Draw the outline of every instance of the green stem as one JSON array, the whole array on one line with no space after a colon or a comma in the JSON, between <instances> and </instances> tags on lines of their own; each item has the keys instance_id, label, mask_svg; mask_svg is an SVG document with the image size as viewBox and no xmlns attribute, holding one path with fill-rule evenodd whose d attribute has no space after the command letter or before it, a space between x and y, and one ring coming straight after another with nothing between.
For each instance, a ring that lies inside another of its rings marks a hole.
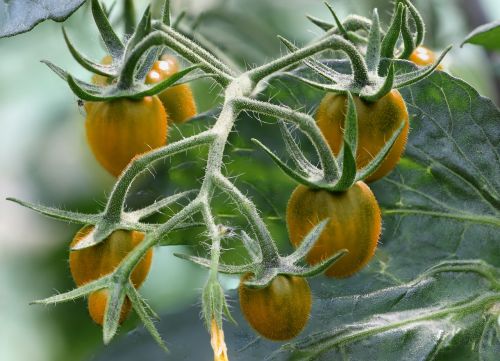
<instances>
[{"instance_id":1,"label":"green stem","mask_svg":"<svg viewBox=\"0 0 500 361\"><path fill-rule=\"evenodd\" d=\"M356 85L361 87L368 84L369 81L368 70L362 56L355 46L343 38L337 35L332 35L317 42L286 55L269 63L253 69L246 73L255 83L274 73L299 62L322 51L329 49L342 51L346 53L350 60L353 71L354 81Z\"/></svg>"},{"instance_id":2,"label":"green stem","mask_svg":"<svg viewBox=\"0 0 500 361\"><path fill-rule=\"evenodd\" d=\"M335 158L323 134L318 127L314 119L308 115L285 107L264 102L245 97L237 99L238 105L242 110L247 110L262 114L268 115L277 118L283 118L297 125L310 139L317 151L324 174L325 181L329 183L335 181L338 177L339 171L339 167Z\"/></svg>"},{"instance_id":3,"label":"green stem","mask_svg":"<svg viewBox=\"0 0 500 361\"><path fill-rule=\"evenodd\" d=\"M214 133L209 130L191 137L177 141L164 147L154 150L140 157L134 158L122 174L116 183L109 197L106 208L104 212L104 218L111 222L119 222L123 211L126 195L134 179L140 174L145 171L146 167L155 161L195 147L210 143L215 137Z\"/></svg>"},{"instance_id":4,"label":"green stem","mask_svg":"<svg viewBox=\"0 0 500 361\"><path fill-rule=\"evenodd\" d=\"M134 49L130 54L125 63L122 74L118 80L117 88L122 89L129 89L133 85L135 73L135 70L140 60L146 51L155 46L166 45L194 64L202 64L201 69L207 73L214 73L218 75L214 79L224 86L226 86L230 83L232 79L231 75L212 64L211 58L198 54L193 48L186 47L174 39L170 34L166 34L161 31L155 31L142 40ZM171 33L176 33L172 29Z\"/></svg>"}]
</instances>

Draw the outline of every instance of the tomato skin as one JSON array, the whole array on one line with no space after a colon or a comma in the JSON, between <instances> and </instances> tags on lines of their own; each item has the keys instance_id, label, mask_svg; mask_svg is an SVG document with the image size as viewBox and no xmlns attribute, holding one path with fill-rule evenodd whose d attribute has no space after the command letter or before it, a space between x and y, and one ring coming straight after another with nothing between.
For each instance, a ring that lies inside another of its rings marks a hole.
<instances>
[{"instance_id":1,"label":"tomato skin","mask_svg":"<svg viewBox=\"0 0 500 361\"><path fill-rule=\"evenodd\" d=\"M88 310L91 317L93 321L97 324L102 326L104 323L104 317L109 294L109 291L106 289L102 289L91 293L88 298ZM131 304L129 299L125 297L125 300L121 310L119 322L120 324L124 322L128 316L131 310Z\"/></svg>"},{"instance_id":2,"label":"tomato skin","mask_svg":"<svg viewBox=\"0 0 500 361\"><path fill-rule=\"evenodd\" d=\"M181 84L169 88L158 94L158 96L163 104L170 120L176 123L183 123L197 114L197 110L192 91L188 84ZM168 55L164 55L161 59L155 63L145 79L146 84L154 84L166 79L179 71L179 63L175 57Z\"/></svg>"},{"instance_id":3,"label":"tomato skin","mask_svg":"<svg viewBox=\"0 0 500 361\"><path fill-rule=\"evenodd\" d=\"M91 149L99 163L114 176L119 176L134 156L141 154L162 146L166 144L168 131L166 114L162 104L157 95L139 100L121 99L103 102L86 103L87 118L85 123L87 139Z\"/></svg>"},{"instance_id":4,"label":"tomato skin","mask_svg":"<svg viewBox=\"0 0 500 361\"><path fill-rule=\"evenodd\" d=\"M306 260L310 265L315 264L344 248L350 251L338 261L326 270L325 275L340 278L349 276L356 272L366 265L373 256L381 233L381 215L379 206L370 188L363 182L359 181L346 191L335 193L324 190L315 190L299 185L291 195L287 208L287 223L290 239L294 246L298 247L304 238L314 226L324 219L329 219L328 223L313 247L307 256Z\"/></svg>"},{"instance_id":5,"label":"tomato skin","mask_svg":"<svg viewBox=\"0 0 500 361\"><path fill-rule=\"evenodd\" d=\"M102 277L114 271L118 265L128 253L134 249L144 238L144 233L136 231L120 230L116 230L107 238L102 242L94 246L70 252L69 263L72 276L77 286L81 286L87 283ZM95 322L102 325L102 322L108 295L108 291L104 289L90 293L88 300L89 311L92 318ZM130 278L135 288L139 288L147 276L151 265L153 253L152 249L150 249L132 272ZM71 247L75 245L87 234L92 230L92 226L85 226L75 236L71 243ZM126 298L121 311L120 323L125 320L131 308L130 301Z\"/></svg>"},{"instance_id":6,"label":"tomato skin","mask_svg":"<svg viewBox=\"0 0 500 361\"><path fill-rule=\"evenodd\" d=\"M311 292L307 282L303 277L279 275L266 287L261 289L253 289L245 286L243 282L252 276L246 273L241 279L239 287L239 300L241 309L244 316L254 330L264 337L276 341L282 341L292 339L300 333L307 323L310 313L312 301Z\"/></svg>"},{"instance_id":7,"label":"tomato skin","mask_svg":"<svg viewBox=\"0 0 500 361\"><path fill-rule=\"evenodd\" d=\"M418 46L412 53L409 57L408 59L417 65L422 66L426 66L434 64L436 62L437 58L434 52L431 50L423 46ZM437 68L439 70L444 70L443 64L439 64Z\"/></svg>"},{"instance_id":8,"label":"tomato skin","mask_svg":"<svg viewBox=\"0 0 500 361\"><path fill-rule=\"evenodd\" d=\"M371 182L380 179L394 169L403 153L407 140L409 129L409 116L403 98L397 90L393 90L377 101L372 103L365 102L358 97L353 97L358 117L358 143L356 156L357 168L360 169L367 165L381 149L399 127L401 122L405 123L404 127L385 159L377 170L364 181ZM321 101L316 116L317 124L335 155L339 154L343 141L343 133L345 116L347 108L347 96L328 92Z\"/></svg>"}]
</instances>

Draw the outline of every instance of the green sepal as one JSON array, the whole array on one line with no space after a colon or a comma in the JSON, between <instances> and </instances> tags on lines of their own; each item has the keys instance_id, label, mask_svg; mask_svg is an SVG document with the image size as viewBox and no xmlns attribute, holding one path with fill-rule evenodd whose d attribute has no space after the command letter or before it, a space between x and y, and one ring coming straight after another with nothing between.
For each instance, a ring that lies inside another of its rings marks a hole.
<instances>
[{"instance_id":1,"label":"green sepal","mask_svg":"<svg viewBox=\"0 0 500 361\"><path fill-rule=\"evenodd\" d=\"M99 0L92 0L91 6L94 19L105 45L108 52L112 57L114 59L120 59L124 56L125 48L118 35L114 31L107 17L100 4Z\"/></svg>"},{"instance_id":2,"label":"green sepal","mask_svg":"<svg viewBox=\"0 0 500 361\"><path fill-rule=\"evenodd\" d=\"M403 120L400 125L390 138L384 145L374 158L363 168L360 170L358 172L355 179L355 182L366 179L368 177L376 171L385 159L395 142L403 130L406 124Z\"/></svg>"},{"instance_id":3,"label":"green sepal","mask_svg":"<svg viewBox=\"0 0 500 361\"><path fill-rule=\"evenodd\" d=\"M160 212L164 209L176 203L181 199L190 195L196 194L197 190L191 190L189 191L181 192L157 201L150 205L141 209L127 212L127 216L134 220L140 220L148 217L152 215Z\"/></svg>"},{"instance_id":4,"label":"green sepal","mask_svg":"<svg viewBox=\"0 0 500 361\"><path fill-rule=\"evenodd\" d=\"M170 4L170 0L164 0L164 2L162 8L162 21L166 26L170 26Z\"/></svg>"},{"instance_id":5,"label":"green sepal","mask_svg":"<svg viewBox=\"0 0 500 361\"><path fill-rule=\"evenodd\" d=\"M330 219L323 219L310 230L300 243L293 253L286 257L286 261L287 260L293 263L297 263L297 262L305 260L309 252L314 246L321 234L324 230Z\"/></svg>"},{"instance_id":6,"label":"green sepal","mask_svg":"<svg viewBox=\"0 0 500 361\"><path fill-rule=\"evenodd\" d=\"M107 303L105 309L104 319L103 326L103 342L107 345L112 339L115 335L117 331L121 314L122 307L125 301L126 294L126 290L122 285L114 282L112 287L108 288L108 296Z\"/></svg>"},{"instance_id":7,"label":"green sepal","mask_svg":"<svg viewBox=\"0 0 500 361\"><path fill-rule=\"evenodd\" d=\"M112 65L105 65L96 63L88 59L77 50L73 45L69 39L68 35L64 27L62 29L64 39L71 54L76 61L84 68L96 74L108 77L115 78L117 75L116 67Z\"/></svg>"},{"instance_id":8,"label":"green sepal","mask_svg":"<svg viewBox=\"0 0 500 361\"><path fill-rule=\"evenodd\" d=\"M11 201L44 215L56 219L66 221L71 223L86 224L93 224L97 223L100 219L102 215L100 214L86 214L77 212L67 211L61 209L39 205L32 203L27 202L14 198L9 197L5 200Z\"/></svg>"},{"instance_id":9,"label":"green sepal","mask_svg":"<svg viewBox=\"0 0 500 361\"><path fill-rule=\"evenodd\" d=\"M67 292L49 297L41 300L36 300L29 303L32 304L54 304L71 301L74 301L75 299L83 297L90 293L101 289L106 288L110 280L110 276L108 275L99 279L85 284L79 287Z\"/></svg>"},{"instance_id":10,"label":"green sepal","mask_svg":"<svg viewBox=\"0 0 500 361\"><path fill-rule=\"evenodd\" d=\"M79 240L79 242L71 246L69 250L74 251L84 249L96 245L100 243L110 236L114 231L120 229L124 229L119 225L115 224L104 221L99 221L101 222L96 223L92 230Z\"/></svg>"},{"instance_id":11,"label":"green sepal","mask_svg":"<svg viewBox=\"0 0 500 361\"><path fill-rule=\"evenodd\" d=\"M415 83L425 78L434 72L448 52L451 50L452 46L450 45L442 52L434 64L432 65L420 68L418 70L408 73L395 76L394 84L394 88L401 88Z\"/></svg>"},{"instance_id":12,"label":"green sepal","mask_svg":"<svg viewBox=\"0 0 500 361\"><path fill-rule=\"evenodd\" d=\"M305 156L300 148L294 139L288 128L283 121L279 121L280 128L286 148L287 152L292 160L293 160L299 171L305 174L316 174L319 176L321 175L321 171L315 166L311 164Z\"/></svg>"},{"instance_id":13,"label":"green sepal","mask_svg":"<svg viewBox=\"0 0 500 361\"><path fill-rule=\"evenodd\" d=\"M388 30L382 41L381 50L381 57L393 59L396 46L401 30L403 16L403 12L405 8L404 4L398 3L396 12L395 12Z\"/></svg>"},{"instance_id":14,"label":"green sepal","mask_svg":"<svg viewBox=\"0 0 500 361\"><path fill-rule=\"evenodd\" d=\"M327 31L335 27L334 26L333 24L332 24L315 17L310 15L306 15L306 18L321 29L325 31Z\"/></svg>"},{"instance_id":15,"label":"green sepal","mask_svg":"<svg viewBox=\"0 0 500 361\"><path fill-rule=\"evenodd\" d=\"M257 263L251 263L253 264L239 265L234 265L218 264L218 272L226 274L242 274L248 272L250 272L256 267ZM174 256L191 262L201 266L210 270L211 266L211 260L201 257L189 255L178 253L174 253Z\"/></svg>"},{"instance_id":16,"label":"green sepal","mask_svg":"<svg viewBox=\"0 0 500 361\"><path fill-rule=\"evenodd\" d=\"M328 3L327 2L323 3L325 4L333 17L337 27L339 33L345 38L347 38L347 32L342 23L338 17L332 6Z\"/></svg>"},{"instance_id":17,"label":"green sepal","mask_svg":"<svg viewBox=\"0 0 500 361\"><path fill-rule=\"evenodd\" d=\"M380 61L381 41L380 24L377 9L373 9L372 23L369 35L366 56L366 60L368 71L377 72Z\"/></svg>"},{"instance_id":18,"label":"green sepal","mask_svg":"<svg viewBox=\"0 0 500 361\"><path fill-rule=\"evenodd\" d=\"M395 68L393 63L390 63L387 74L383 78L383 83L378 86L378 88L374 87L370 94L368 94L361 92L359 96L364 100L370 102L374 102L380 99L386 95L394 88L395 76Z\"/></svg>"},{"instance_id":19,"label":"green sepal","mask_svg":"<svg viewBox=\"0 0 500 361\"><path fill-rule=\"evenodd\" d=\"M129 283L127 290L127 295L131 302L134 309L147 330L151 335L157 344L167 353L170 353L166 345L154 324L151 314L152 311L149 306L146 302L140 295L133 285ZM154 316L158 317L153 313Z\"/></svg>"},{"instance_id":20,"label":"green sepal","mask_svg":"<svg viewBox=\"0 0 500 361\"><path fill-rule=\"evenodd\" d=\"M425 24L421 15L417 8L408 0L403 0L413 18L416 30L415 46L417 47L423 44L423 43L425 36Z\"/></svg>"},{"instance_id":21,"label":"green sepal","mask_svg":"<svg viewBox=\"0 0 500 361\"><path fill-rule=\"evenodd\" d=\"M413 35L409 26L408 19L408 8L404 9L402 23L401 34L403 41L403 51L399 57L400 58L405 59L409 58L411 54L412 54L416 47L415 42L413 38Z\"/></svg>"},{"instance_id":22,"label":"green sepal","mask_svg":"<svg viewBox=\"0 0 500 361\"><path fill-rule=\"evenodd\" d=\"M72 90L80 99L88 101L110 101L120 99L141 99L147 96L152 96L157 94L172 86L174 86L176 82L192 71L197 69L201 66L197 64L179 71L168 78L158 83L146 87L142 85L140 89L130 89L122 90L114 89L117 91L110 93L103 90L108 88L101 88L101 93L94 92L95 86L91 84L78 80L69 75L67 77L68 84Z\"/></svg>"},{"instance_id":23,"label":"green sepal","mask_svg":"<svg viewBox=\"0 0 500 361\"><path fill-rule=\"evenodd\" d=\"M150 5L148 5L145 10L141 19L129 41L127 43L127 52L132 49L147 35L151 32L151 14Z\"/></svg>"}]
</instances>

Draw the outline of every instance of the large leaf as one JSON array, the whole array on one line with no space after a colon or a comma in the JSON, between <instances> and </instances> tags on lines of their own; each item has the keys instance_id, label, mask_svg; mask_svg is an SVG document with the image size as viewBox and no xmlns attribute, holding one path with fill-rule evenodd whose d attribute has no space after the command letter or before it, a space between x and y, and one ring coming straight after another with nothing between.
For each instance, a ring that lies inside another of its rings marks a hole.
<instances>
[{"instance_id":1,"label":"large leaf","mask_svg":"<svg viewBox=\"0 0 500 361\"><path fill-rule=\"evenodd\" d=\"M491 50L500 50L500 21L496 21L494 22L482 25L472 31L466 38L463 42L463 44L467 43L479 45Z\"/></svg>"},{"instance_id":2,"label":"large leaf","mask_svg":"<svg viewBox=\"0 0 500 361\"><path fill-rule=\"evenodd\" d=\"M0 0L0 37L6 37L29 31L38 24L46 20L51 19L59 22L64 20L68 17L86 1L83 0Z\"/></svg>"},{"instance_id":3,"label":"large leaf","mask_svg":"<svg viewBox=\"0 0 500 361\"><path fill-rule=\"evenodd\" d=\"M249 328L239 312L236 294L231 294L233 310L240 326L225 325L230 360L322 360L496 360L500 349L500 335L498 319L500 312L500 154L500 113L490 100L483 98L469 85L445 73L437 73L418 84L402 90L411 118L411 131L405 157L390 176L372 185L383 212L384 231L375 258L362 272L348 279L334 280L321 277L311 280L314 302L311 318L307 327L297 339L285 344L275 343L258 338ZM172 360L212 360L208 336L198 318L199 308L193 307L180 314L163 317L159 327L172 353L166 357ZM287 77L278 76L270 80L263 97L308 110L314 108L323 95ZM118 341L116 346L105 350L98 360L134 360L145 355L152 360L161 358L161 352L142 330ZM397 71L414 69L410 63L402 61L397 64ZM424 272L439 264L444 272ZM277 136L273 146L278 147L280 142ZM345 67L338 63L339 70L345 71ZM241 137L248 137L240 129Z\"/></svg>"}]
</instances>

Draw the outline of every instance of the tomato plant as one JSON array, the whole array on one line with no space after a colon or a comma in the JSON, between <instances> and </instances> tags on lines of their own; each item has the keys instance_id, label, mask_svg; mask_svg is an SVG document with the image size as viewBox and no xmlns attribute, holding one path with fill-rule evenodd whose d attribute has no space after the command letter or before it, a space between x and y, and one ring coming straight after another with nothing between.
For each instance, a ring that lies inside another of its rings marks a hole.
<instances>
[{"instance_id":1,"label":"tomato plant","mask_svg":"<svg viewBox=\"0 0 500 361\"><path fill-rule=\"evenodd\" d=\"M491 165L498 161L496 124L500 116L494 106L465 83L443 72L432 75L449 48L427 65L418 66L406 60L424 42L425 28L421 15L409 0L397 0L389 24L382 24L375 8L370 18L350 16L342 21L328 4L335 25L310 17L325 33L300 47L281 36L288 53L248 69L237 64L198 30L207 15L196 17L180 15L172 21L168 0L160 14L153 14L148 5L137 23L132 0L123 3L124 34L115 33L114 19L98 0L91 0L90 8L108 57L99 63L80 53L63 30L68 49L79 65L95 74L90 83L79 79L49 61L43 62L67 83L87 112L86 126L88 142L98 161L117 178L102 209L81 213L10 199L52 218L85 225L70 244L70 269L77 288L33 303L50 304L87 297L89 314L102 328L104 344L110 342L132 308L160 347L167 348L153 321L157 316L137 289L149 272L153 247L182 245L188 254L173 254L208 269L206 282L200 293L201 313L216 361L226 361L239 347L227 347L225 339L246 344L257 335L275 341L287 341L283 348L260 340L251 343L250 357L266 358L270 350L286 359L408 359L408 348L420 359L464 357L487 360L498 332L500 285L498 278L498 172ZM197 112L189 82L209 77L223 102L185 125ZM234 320L226 298L233 291L225 289L220 273L239 277L239 305L234 314L245 319L229 338L224 337L225 320ZM259 156L262 151L297 185L286 206L286 224L293 249L282 247L287 237L282 214L291 184ZM140 177L147 177L152 164L165 160L164 174L148 183L133 182ZM179 327L161 328L181 346L185 342L184 321ZM165 194L142 206L143 194L158 190ZM207 358L195 356L203 347L187 349L192 359ZM227 247L233 248L239 262L231 262ZM312 333L300 338L307 324ZM168 125L174 123L169 139L166 143ZM472 38L484 42L492 34ZM181 68L176 58L190 64ZM185 170L190 178L176 177ZM250 166L257 164L264 176ZM413 132L409 137L410 117Z\"/></svg>"},{"instance_id":2,"label":"tomato plant","mask_svg":"<svg viewBox=\"0 0 500 361\"><path fill-rule=\"evenodd\" d=\"M256 289L246 287L244 282L252 276L248 274L242 277L239 288L239 300L241 309L245 318L254 329L261 335L269 339L276 341L288 340L297 336L303 329L307 323L310 313L312 301L311 292L308 284L305 278L285 276L277 276L266 288Z\"/></svg>"}]
</instances>

